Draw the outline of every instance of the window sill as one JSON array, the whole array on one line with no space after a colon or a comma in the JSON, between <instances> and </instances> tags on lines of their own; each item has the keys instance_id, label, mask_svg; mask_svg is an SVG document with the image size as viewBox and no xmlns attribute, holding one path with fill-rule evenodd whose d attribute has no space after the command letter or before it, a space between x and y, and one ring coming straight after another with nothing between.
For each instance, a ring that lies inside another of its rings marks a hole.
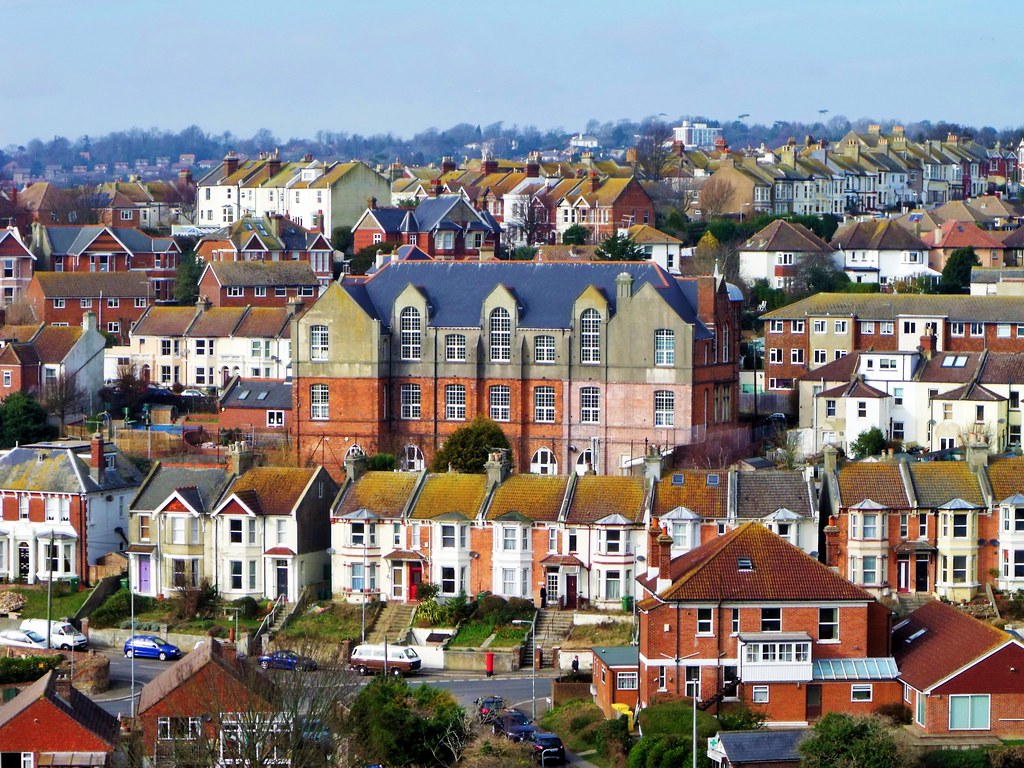
<instances>
[{"instance_id":1,"label":"window sill","mask_svg":"<svg viewBox=\"0 0 1024 768\"><path fill-rule=\"evenodd\" d=\"M816 644L823 645L833 645L833 644L837 645L843 642L839 639L828 639L826 640L818 640Z\"/></svg>"}]
</instances>

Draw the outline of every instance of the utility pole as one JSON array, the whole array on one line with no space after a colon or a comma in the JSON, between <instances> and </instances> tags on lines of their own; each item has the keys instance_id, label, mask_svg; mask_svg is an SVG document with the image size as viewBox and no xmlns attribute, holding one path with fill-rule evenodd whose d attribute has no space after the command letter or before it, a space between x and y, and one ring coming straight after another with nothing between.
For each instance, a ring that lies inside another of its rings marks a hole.
<instances>
[{"instance_id":1,"label":"utility pole","mask_svg":"<svg viewBox=\"0 0 1024 768\"><path fill-rule=\"evenodd\" d=\"M51 533L48 553L48 570L49 574L47 590L47 630L46 635L47 645L47 649L52 648L51 638L52 624L52 596L53 576L55 531L51 527Z\"/></svg>"}]
</instances>

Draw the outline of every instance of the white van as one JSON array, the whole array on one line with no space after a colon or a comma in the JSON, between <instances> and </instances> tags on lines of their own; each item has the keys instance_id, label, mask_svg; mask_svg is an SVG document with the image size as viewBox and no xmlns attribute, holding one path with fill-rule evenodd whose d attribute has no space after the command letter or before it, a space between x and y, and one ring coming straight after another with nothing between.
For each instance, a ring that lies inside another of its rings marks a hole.
<instances>
[{"instance_id":1,"label":"white van","mask_svg":"<svg viewBox=\"0 0 1024 768\"><path fill-rule=\"evenodd\" d=\"M413 648L406 646L388 644L373 645L369 644L357 645L352 652L350 660L350 668L357 671L362 675L386 671L390 674L397 676L412 674L419 671L421 666L421 660Z\"/></svg>"},{"instance_id":2,"label":"white van","mask_svg":"<svg viewBox=\"0 0 1024 768\"><path fill-rule=\"evenodd\" d=\"M50 628L50 647L62 650L84 650L88 645L88 639L70 624L61 620L53 620L49 622ZM34 631L42 637L46 637L48 623L46 619L24 619L21 624L20 629Z\"/></svg>"}]
</instances>

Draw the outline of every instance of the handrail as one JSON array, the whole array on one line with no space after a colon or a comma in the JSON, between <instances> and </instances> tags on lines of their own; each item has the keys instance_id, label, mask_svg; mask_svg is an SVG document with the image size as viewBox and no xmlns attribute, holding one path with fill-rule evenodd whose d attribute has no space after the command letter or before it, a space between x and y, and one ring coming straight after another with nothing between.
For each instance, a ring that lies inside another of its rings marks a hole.
<instances>
[{"instance_id":1,"label":"handrail","mask_svg":"<svg viewBox=\"0 0 1024 768\"><path fill-rule=\"evenodd\" d=\"M253 636L254 640L269 632L269 628L273 623L279 609L286 604L287 600L285 595L281 594L276 597L271 605L271 609L265 617L256 631Z\"/></svg>"}]
</instances>

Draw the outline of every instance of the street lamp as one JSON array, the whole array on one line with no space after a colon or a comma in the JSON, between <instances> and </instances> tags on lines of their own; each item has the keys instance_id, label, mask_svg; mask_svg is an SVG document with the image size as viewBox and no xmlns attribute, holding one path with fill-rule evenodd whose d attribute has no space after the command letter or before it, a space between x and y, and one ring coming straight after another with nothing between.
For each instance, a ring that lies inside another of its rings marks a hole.
<instances>
[{"instance_id":1,"label":"street lamp","mask_svg":"<svg viewBox=\"0 0 1024 768\"><path fill-rule=\"evenodd\" d=\"M530 637L532 641L531 678L532 720L536 721L536 659L537 653L535 631L535 622L527 620L511 620L513 625L530 625Z\"/></svg>"}]
</instances>

